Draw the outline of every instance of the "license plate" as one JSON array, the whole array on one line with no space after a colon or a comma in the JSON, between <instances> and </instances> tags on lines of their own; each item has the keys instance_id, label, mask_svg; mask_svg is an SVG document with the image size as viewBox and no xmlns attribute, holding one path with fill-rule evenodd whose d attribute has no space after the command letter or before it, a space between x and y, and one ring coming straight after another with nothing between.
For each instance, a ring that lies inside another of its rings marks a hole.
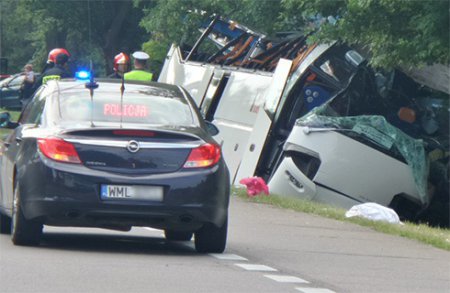
<instances>
[{"instance_id":1,"label":"license plate","mask_svg":"<svg viewBox=\"0 0 450 293\"><path fill-rule=\"evenodd\" d=\"M101 199L108 200L115 200L113 199L122 200L140 200L159 201L163 201L163 187L159 186L151 186L129 185L109 185L101 184Z\"/></svg>"}]
</instances>

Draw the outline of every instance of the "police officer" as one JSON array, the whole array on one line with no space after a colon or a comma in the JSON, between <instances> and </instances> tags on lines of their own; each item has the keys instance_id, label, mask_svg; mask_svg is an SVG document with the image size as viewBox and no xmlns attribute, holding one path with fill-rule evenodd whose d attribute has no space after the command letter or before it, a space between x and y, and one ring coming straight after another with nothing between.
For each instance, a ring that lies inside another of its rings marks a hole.
<instances>
[{"instance_id":1,"label":"police officer","mask_svg":"<svg viewBox=\"0 0 450 293\"><path fill-rule=\"evenodd\" d=\"M134 67L135 69L129 72L125 73L124 78L125 80L130 81L132 80L137 81L151 81L153 76L153 74L149 72L145 71L145 66L146 68L147 60L151 57L146 53L141 51L137 51L132 54L132 55L134 59Z\"/></svg>"},{"instance_id":2,"label":"police officer","mask_svg":"<svg viewBox=\"0 0 450 293\"><path fill-rule=\"evenodd\" d=\"M128 55L122 52L121 52L114 57L114 64L113 68L115 72L107 77L112 78L117 78L121 79L123 74L129 71L130 67L130 59Z\"/></svg>"}]
</instances>

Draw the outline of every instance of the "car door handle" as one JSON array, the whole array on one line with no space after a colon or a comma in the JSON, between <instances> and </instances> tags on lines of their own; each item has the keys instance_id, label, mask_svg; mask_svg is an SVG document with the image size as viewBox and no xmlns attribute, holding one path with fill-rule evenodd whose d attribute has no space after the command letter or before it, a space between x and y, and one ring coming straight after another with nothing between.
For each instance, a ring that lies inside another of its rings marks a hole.
<instances>
[{"instance_id":1,"label":"car door handle","mask_svg":"<svg viewBox=\"0 0 450 293\"><path fill-rule=\"evenodd\" d=\"M18 145L19 144L21 143L23 139L20 137L16 137L15 139Z\"/></svg>"},{"instance_id":2,"label":"car door handle","mask_svg":"<svg viewBox=\"0 0 450 293\"><path fill-rule=\"evenodd\" d=\"M10 143L6 142L3 143L6 148L8 148L10 145Z\"/></svg>"}]
</instances>

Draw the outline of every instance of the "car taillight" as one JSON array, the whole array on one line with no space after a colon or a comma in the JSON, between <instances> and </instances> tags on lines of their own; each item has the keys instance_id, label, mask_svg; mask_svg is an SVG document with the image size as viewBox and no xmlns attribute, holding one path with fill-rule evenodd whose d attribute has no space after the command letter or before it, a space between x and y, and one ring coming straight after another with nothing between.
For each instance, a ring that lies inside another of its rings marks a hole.
<instances>
[{"instance_id":1,"label":"car taillight","mask_svg":"<svg viewBox=\"0 0 450 293\"><path fill-rule=\"evenodd\" d=\"M82 163L76 151L74 146L70 143L58 138L50 137L52 138L42 138L38 139L38 145L41 152L47 157L54 160L62 162L71 163Z\"/></svg>"},{"instance_id":2,"label":"car taillight","mask_svg":"<svg viewBox=\"0 0 450 293\"><path fill-rule=\"evenodd\" d=\"M214 165L220 160L221 154L220 148L218 145L212 144L207 143L191 150L190 154L185 164L184 163L184 168L200 168L209 167Z\"/></svg>"}]
</instances>

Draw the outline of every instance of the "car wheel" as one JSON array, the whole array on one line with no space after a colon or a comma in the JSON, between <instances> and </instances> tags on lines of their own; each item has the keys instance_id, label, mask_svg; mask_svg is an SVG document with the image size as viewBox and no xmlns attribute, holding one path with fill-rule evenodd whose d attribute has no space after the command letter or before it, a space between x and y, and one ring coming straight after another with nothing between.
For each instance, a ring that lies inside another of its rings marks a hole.
<instances>
[{"instance_id":1,"label":"car wheel","mask_svg":"<svg viewBox=\"0 0 450 293\"><path fill-rule=\"evenodd\" d=\"M0 213L0 234L10 234L11 232L11 218L7 216Z\"/></svg>"},{"instance_id":2,"label":"car wheel","mask_svg":"<svg viewBox=\"0 0 450 293\"><path fill-rule=\"evenodd\" d=\"M227 237L228 218L226 218L222 226L218 227L212 224L208 223L204 225L201 229L195 232L195 247L198 253L222 253L225 249Z\"/></svg>"},{"instance_id":3,"label":"car wheel","mask_svg":"<svg viewBox=\"0 0 450 293\"><path fill-rule=\"evenodd\" d=\"M169 230L164 230L164 232L166 240L171 241L190 241L192 237L193 233L191 232L184 232Z\"/></svg>"},{"instance_id":4,"label":"car wheel","mask_svg":"<svg viewBox=\"0 0 450 293\"><path fill-rule=\"evenodd\" d=\"M43 225L36 221L32 221L28 220L24 217L21 205L20 198L20 191L19 184L16 184L13 201L12 216L11 226L12 242L16 245L38 245L42 234Z\"/></svg>"}]
</instances>

